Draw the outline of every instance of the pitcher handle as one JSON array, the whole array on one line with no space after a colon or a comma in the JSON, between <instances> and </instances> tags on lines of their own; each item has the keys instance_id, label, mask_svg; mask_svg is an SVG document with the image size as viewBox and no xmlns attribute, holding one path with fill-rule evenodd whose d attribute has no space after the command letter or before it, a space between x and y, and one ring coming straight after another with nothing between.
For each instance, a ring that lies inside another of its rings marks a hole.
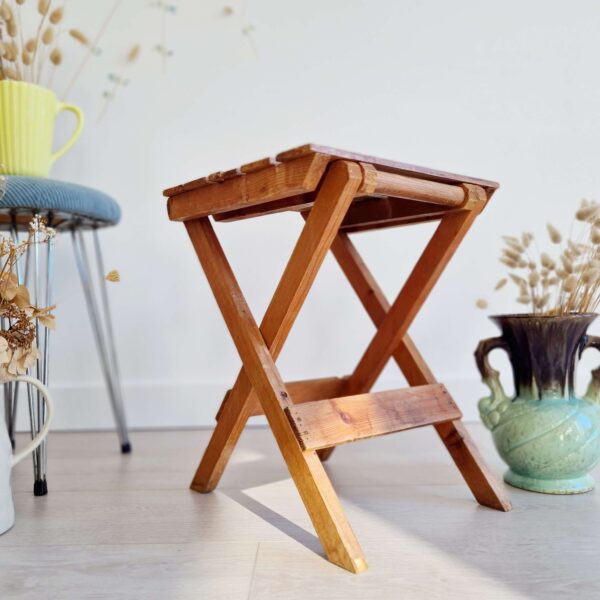
<instances>
[{"instance_id":1,"label":"pitcher handle","mask_svg":"<svg viewBox=\"0 0 600 600\"><path fill-rule=\"evenodd\" d=\"M59 102L58 105L56 115L58 115L61 111L66 110L74 113L77 119L77 122L75 130L67 142L57 151L51 155L51 163L55 162L55 161L67 152L75 142L81 133L84 123L84 117L82 111L76 105Z\"/></svg>"},{"instance_id":2,"label":"pitcher handle","mask_svg":"<svg viewBox=\"0 0 600 600\"><path fill-rule=\"evenodd\" d=\"M484 424L488 429L493 430L500 420L501 413L508 408L510 401L505 392L500 381L500 373L490 365L488 358L489 353L493 350L499 348L508 352L508 346L501 336L482 340L479 344L475 352L476 363L482 377L482 381L487 385L491 392L490 396L480 400L478 406L481 418Z\"/></svg>"},{"instance_id":3,"label":"pitcher handle","mask_svg":"<svg viewBox=\"0 0 600 600\"><path fill-rule=\"evenodd\" d=\"M600 367L599 367L591 371L591 379L584 397L589 401L599 403L600 401ZM600 337L596 336L588 335L581 347L580 356L586 348L594 348L600 351Z\"/></svg>"},{"instance_id":4,"label":"pitcher handle","mask_svg":"<svg viewBox=\"0 0 600 600\"><path fill-rule=\"evenodd\" d=\"M34 377L26 376L18 376L13 381L30 384L39 390L46 404L46 417L43 426L39 432L21 451L17 452L12 455L11 466L14 466L39 446L48 433L49 428L54 412L54 408L48 388L40 381Z\"/></svg>"}]
</instances>

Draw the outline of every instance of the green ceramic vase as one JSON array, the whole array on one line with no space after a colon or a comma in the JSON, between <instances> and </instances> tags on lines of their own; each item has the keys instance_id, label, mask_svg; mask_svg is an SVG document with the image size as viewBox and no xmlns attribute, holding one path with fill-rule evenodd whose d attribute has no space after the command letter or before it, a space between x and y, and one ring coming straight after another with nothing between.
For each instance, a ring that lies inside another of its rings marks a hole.
<instances>
[{"instance_id":1,"label":"green ceramic vase","mask_svg":"<svg viewBox=\"0 0 600 600\"><path fill-rule=\"evenodd\" d=\"M600 348L600 337L586 335L587 330L596 314L573 314L561 316L524 315L495 316L490 318L501 328L501 336L481 341L474 355L484 383L490 388L491 395L479 401L479 410L482 421L491 432L498 452L509 468L504 477L506 482L516 487L537 492L556 494L572 494L586 492L594 488L594 481L589 472L600 460L600 368L592 371L592 378L584 398L577 398L574 391L575 369L581 353L588 347ZM497 348L506 350L512 367L516 394L513 399L506 396L499 379L499 373L491 367L488 361L488 353Z\"/></svg>"}]
</instances>

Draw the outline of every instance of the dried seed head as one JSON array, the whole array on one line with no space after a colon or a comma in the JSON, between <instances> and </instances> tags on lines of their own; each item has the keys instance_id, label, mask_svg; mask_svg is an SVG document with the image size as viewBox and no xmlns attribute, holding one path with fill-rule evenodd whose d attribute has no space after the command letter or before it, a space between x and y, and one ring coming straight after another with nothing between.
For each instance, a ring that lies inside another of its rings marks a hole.
<instances>
[{"instance_id":1,"label":"dried seed head","mask_svg":"<svg viewBox=\"0 0 600 600\"><path fill-rule=\"evenodd\" d=\"M38 11L40 15L45 16L48 12L50 5L50 1L52 0L38 0Z\"/></svg>"},{"instance_id":2,"label":"dried seed head","mask_svg":"<svg viewBox=\"0 0 600 600\"><path fill-rule=\"evenodd\" d=\"M519 253L523 253L525 251L525 247L520 243L516 240L510 238L505 240L506 245L511 249Z\"/></svg>"},{"instance_id":3,"label":"dried seed head","mask_svg":"<svg viewBox=\"0 0 600 600\"><path fill-rule=\"evenodd\" d=\"M51 27L47 27L45 31L43 32L42 36L42 40L43 44L47 45L51 44L54 39L54 29Z\"/></svg>"},{"instance_id":4,"label":"dried seed head","mask_svg":"<svg viewBox=\"0 0 600 600\"><path fill-rule=\"evenodd\" d=\"M562 236L559 230L554 226L551 223L547 223L547 228L549 236L553 244L560 244L562 240Z\"/></svg>"},{"instance_id":5,"label":"dried seed head","mask_svg":"<svg viewBox=\"0 0 600 600\"><path fill-rule=\"evenodd\" d=\"M539 309L544 308L548 302L551 296L547 293L541 297L536 299L535 303L535 307Z\"/></svg>"},{"instance_id":6,"label":"dried seed head","mask_svg":"<svg viewBox=\"0 0 600 600\"><path fill-rule=\"evenodd\" d=\"M577 285L577 281L578 281L577 277L573 274L571 274L565 279L563 284L563 288L565 292L570 293L576 289Z\"/></svg>"},{"instance_id":7,"label":"dried seed head","mask_svg":"<svg viewBox=\"0 0 600 600\"><path fill-rule=\"evenodd\" d=\"M106 275L105 279L108 281L113 282L120 282L120 275L118 271L116 270L112 270Z\"/></svg>"},{"instance_id":8,"label":"dried seed head","mask_svg":"<svg viewBox=\"0 0 600 600\"><path fill-rule=\"evenodd\" d=\"M542 253L540 258L542 266L550 270L554 269L555 265L555 263L553 259L546 253Z\"/></svg>"},{"instance_id":9,"label":"dried seed head","mask_svg":"<svg viewBox=\"0 0 600 600\"><path fill-rule=\"evenodd\" d=\"M560 258L563 266L563 269L568 273L573 273L574 270L572 260L566 255L566 251Z\"/></svg>"},{"instance_id":10,"label":"dried seed head","mask_svg":"<svg viewBox=\"0 0 600 600\"><path fill-rule=\"evenodd\" d=\"M35 38L30 38L25 44L25 49L26 51L31 53L35 52L35 51L37 47L37 42Z\"/></svg>"},{"instance_id":11,"label":"dried seed head","mask_svg":"<svg viewBox=\"0 0 600 600\"><path fill-rule=\"evenodd\" d=\"M588 268L582 274L582 281L586 284L590 285L596 283L600 278L600 269Z\"/></svg>"},{"instance_id":12,"label":"dried seed head","mask_svg":"<svg viewBox=\"0 0 600 600\"><path fill-rule=\"evenodd\" d=\"M25 2L25 0L15 0L17 5L23 5Z\"/></svg>"},{"instance_id":13,"label":"dried seed head","mask_svg":"<svg viewBox=\"0 0 600 600\"><path fill-rule=\"evenodd\" d=\"M590 238L593 244L600 244L600 229L594 226L591 230L590 234Z\"/></svg>"},{"instance_id":14,"label":"dried seed head","mask_svg":"<svg viewBox=\"0 0 600 600\"><path fill-rule=\"evenodd\" d=\"M534 270L537 269L537 264L535 262L531 261L528 263L528 267L530 270Z\"/></svg>"},{"instance_id":15,"label":"dried seed head","mask_svg":"<svg viewBox=\"0 0 600 600\"><path fill-rule=\"evenodd\" d=\"M51 52L49 56L50 62L56 66L60 65L62 62L62 54L59 48L54 48Z\"/></svg>"},{"instance_id":16,"label":"dried seed head","mask_svg":"<svg viewBox=\"0 0 600 600\"><path fill-rule=\"evenodd\" d=\"M527 262L525 260L521 259L522 260L518 261L518 267L521 268L526 268L527 266Z\"/></svg>"},{"instance_id":17,"label":"dried seed head","mask_svg":"<svg viewBox=\"0 0 600 600\"><path fill-rule=\"evenodd\" d=\"M18 81L21 80L21 79L17 71L14 69L5 65L3 65L2 70L3 75L5 79L10 79Z\"/></svg>"},{"instance_id":18,"label":"dried seed head","mask_svg":"<svg viewBox=\"0 0 600 600\"><path fill-rule=\"evenodd\" d=\"M18 33L18 29L15 20L11 20L6 23L6 28L8 33L11 38L15 38L16 37Z\"/></svg>"},{"instance_id":19,"label":"dried seed head","mask_svg":"<svg viewBox=\"0 0 600 600\"><path fill-rule=\"evenodd\" d=\"M557 277L562 280L566 279L568 275L568 273L562 269L557 269L556 272Z\"/></svg>"},{"instance_id":20,"label":"dried seed head","mask_svg":"<svg viewBox=\"0 0 600 600\"><path fill-rule=\"evenodd\" d=\"M542 269L541 270L541 276L544 277L548 277L549 273L549 270L544 268Z\"/></svg>"},{"instance_id":21,"label":"dried seed head","mask_svg":"<svg viewBox=\"0 0 600 600\"><path fill-rule=\"evenodd\" d=\"M576 213L576 219L583 222L594 222L600 215L600 206L594 203L590 203L590 204L586 206L579 209Z\"/></svg>"},{"instance_id":22,"label":"dried seed head","mask_svg":"<svg viewBox=\"0 0 600 600\"><path fill-rule=\"evenodd\" d=\"M523 232L522 236L521 237L521 241L522 245L526 248L528 248L530 244L534 237L532 233L528 232Z\"/></svg>"},{"instance_id":23,"label":"dried seed head","mask_svg":"<svg viewBox=\"0 0 600 600\"><path fill-rule=\"evenodd\" d=\"M0 7L0 18L1 18L6 22L13 20L13 16L12 11L9 5L5 2L4 1Z\"/></svg>"},{"instance_id":24,"label":"dried seed head","mask_svg":"<svg viewBox=\"0 0 600 600\"><path fill-rule=\"evenodd\" d=\"M88 38L79 30L75 29L70 29L69 31L69 35L74 39L83 45L87 47L91 46L90 45L90 42Z\"/></svg>"},{"instance_id":25,"label":"dried seed head","mask_svg":"<svg viewBox=\"0 0 600 600\"><path fill-rule=\"evenodd\" d=\"M513 249L505 248L503 251L503 255L510 260L519 261L521 257L521 254Z\"/></svg>"},{"instance_id":26,"label":"dried seed head","mask_svg":"<svg viewBox=\"0 0 600 600\"><path fill-rule=\"evenodd\" d=\"M531 271L529 275L529 284L531 287L535 287L539 283L540 277L538 272L536 271Z\"/></svg>"},{"instance_id":27,"label":"dried seed head","mask_svg":"<svg viewBox=\"0 0 600 600\"><path fill-rule=\"evenodd\" d=\"M558 277L548 278L548 285L551 286L558 285L559 281L560 281Z\"/></svg>"},{"instance_id":28,"label":"dried seed head","mask_svg":"<svg viewBox=\"0 0 600 600\"><path fill-rule=\"evenodd\" d=\"M62 6L55 9L50 13L49 20L53 25L60 23L63 17L64 13L64 7Z\"/></svg>"},{"instance_id":29,"label":"dried seed head","mask_svg":"<svg viewBox=\"0 0 600 600\"><path fill-rule=\"evenodd\" d=\"M140 46L141 45L137 44L131 48L128 53L127 57L127 61L128 63L132 63L138 58L140 50Z\"/></svg>"},{"instance_id":30,"label":"dried seed head","mask_svg":"<svg viewBox=\"0 0 600 600\"><path fill-rule=\"evenodd\" d=\"M22 52L21 58L23 65L27 66L31 65L32 61L32 56L25 48Z\"/></svg>"},{"instance_id":31,"label":"dried seed head","mask_svg":"<svg viewBox=\"0 0 600 600\"><path fill-rule=\"evenodd\" d=\"M509 276L514 283L520 286L521 285L525 285L526 287L527 283L526 280L518 275L510 273Z\"/></svg>"},{"instance_id":32,"label":"dried seed head","mask_svg":"<svg viewBox=\"0 0 600 600\"><path fill-rule=\"evenodd\" d=\"M503 288L506 284L508 280L506 279L508 278L503 278L499 280L495 286L494 290L499 290Z\"/></svg>"},{"instance_id":33,"label":"dried seed head","mask_svg":"<svg viewBox=\"0 0 600 600\"><path fill-rule=\"evenodd\" d=\"M475 304L477 308L481 309L485 309L488 308L488 302L484 299L480 299L477 299Z\"/></svg>"},{"instance_id":34,"label":"dried seed head","mask_svg":"<svg viewBox=\"0 0 600 600\"><path fill-rule=\"evenodd\" d=\"M504 235L506 236L502 236L502 240L507 243L514 242L519 242L519 239L513 236L508 236Z\"/></svg>"},{"instance_id":35,"label":"dried seed head","mask_svg":"<svg viewBox=\"0 0 600 600\"><path fill-rule=\"evenodd\" d=\"M517 302L523 304L528 304L531 302L531 298L527 295L522 295L517 298Z\"/></svg>"},{"instance_id":36,"label":"dried seed head","mask_svg":"<svg viewBox=\"0 0 600 600\"><path fill-rule=\"evenodd\" d=\"M504 257L500 257L500 262L504 264L510 268L515 268L518 266L517 262Z\"/></svg>"}]
</instances>

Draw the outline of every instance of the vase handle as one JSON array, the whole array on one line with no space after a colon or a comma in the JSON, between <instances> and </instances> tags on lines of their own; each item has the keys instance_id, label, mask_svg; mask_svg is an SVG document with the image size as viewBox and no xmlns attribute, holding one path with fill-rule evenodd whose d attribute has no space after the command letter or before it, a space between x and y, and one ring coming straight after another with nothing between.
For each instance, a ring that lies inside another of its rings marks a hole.
<instances>
[{"instance_id":1,"label":"vase handle","mask_svg":"<svg viewBox=\"0 0 600 600\"><path fill-rule=\"evenodd\" d=\"M591 380L585 394L584 398L592 402L600 403L600 367L599 367L591 371ZM588 335L581 346L580 355L588 348L594 348L600 351L600 337L596 336Z\"/></svg>"},{"instance_id":2,"label":"vase handle","mask_svg":"<svg viewBox=\"0 0 600 600\"><path fill-rule=\"evenodd\" d=\"M480 416L484 424L488 429L493 430L500 420L501 413L509 407L510 401L505 392L500 381L500 373L490 365L488 358L489 353L493 350L499 348L508 352L508 348L502 336L483 340L479 344L475 352L475 357L478 368L481 374L483 383L489 387L491 395L481 399L478 405Z\"/></svg>"}]
</instances>

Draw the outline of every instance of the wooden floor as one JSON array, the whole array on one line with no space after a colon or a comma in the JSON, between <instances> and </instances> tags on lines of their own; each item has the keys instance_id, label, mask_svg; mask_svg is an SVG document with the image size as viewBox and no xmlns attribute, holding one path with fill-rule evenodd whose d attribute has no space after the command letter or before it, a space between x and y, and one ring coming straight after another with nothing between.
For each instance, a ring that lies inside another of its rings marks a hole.
<instances>
[{"instance_id":1,"label":"wooden floor","mask_svg":"<svg viewBox=\"0 0 600 600\"><path fill-rule=\"evenodd\" d=\"M370 568L365 574L354 576L326 562L304 509L267 429L247 430L217 493L198 495L187 488L209 434L205 431L134 432L134 455L120 456L114 433L52 433L50 445L49 496L35 499L31 492L32 479L30 462L18 466L12 479L18 516L15 528L0 538L0 599L202 599L270 599L285 600L462 598L484 600L524 598L600 598L600 501L598 492L568 497L553 497L510 489L514 512L505 514L479 507L472 499L431 427L340 447L326 466L364 549ZM493 450L489 434L476 424L470 427L496 473L503 469Z\"/></svg>"}]
</instances>

